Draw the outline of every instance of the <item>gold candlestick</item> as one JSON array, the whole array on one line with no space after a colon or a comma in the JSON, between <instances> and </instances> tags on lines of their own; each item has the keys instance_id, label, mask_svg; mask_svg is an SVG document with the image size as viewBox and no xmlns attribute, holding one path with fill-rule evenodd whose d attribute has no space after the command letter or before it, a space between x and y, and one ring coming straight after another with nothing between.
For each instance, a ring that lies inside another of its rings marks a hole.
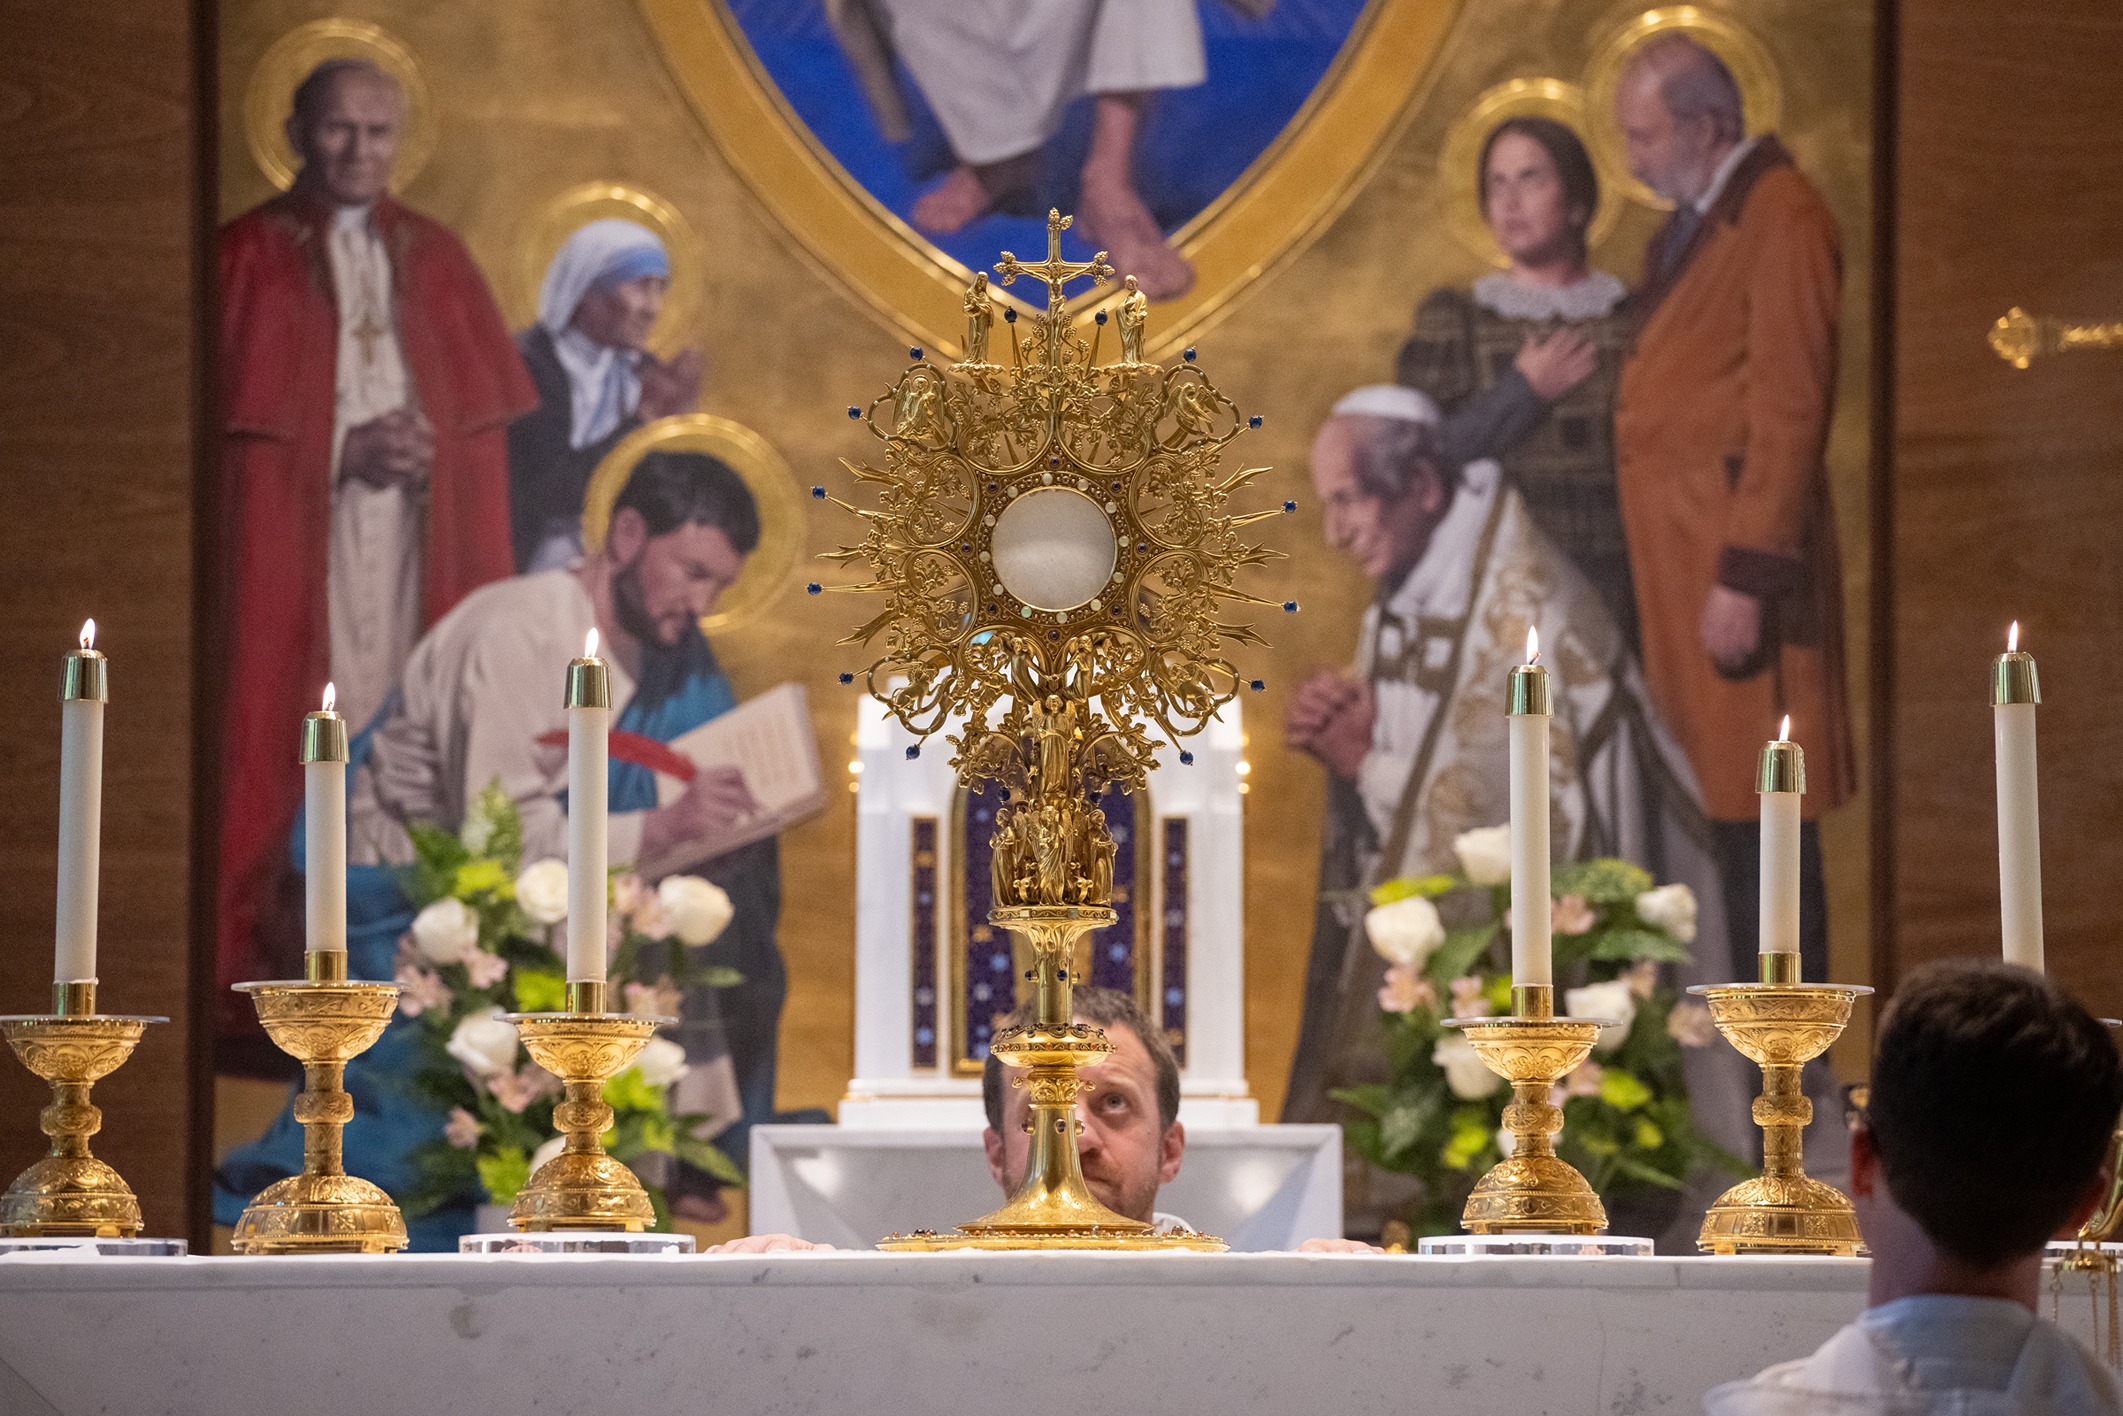
<instances>
[{"instance_id":1,"label":"gold candlestick","mask_svg":"<svg viewBox=\"0 0 2123 1416\"><path fill-rule=\"evenodd\" d=\"M1503 1123L1514 1139L1512 1153L1486 1173L1471 1192L1461 1218L1466 1231L1478 1235L1531 1233L1586 1235L1602 1232L1607 1222L1603 1204L1583 1175L1556 1154L1553 1139L1562 1130L1563 1112L1550 1101L1551 1089L1590 1055L1603 1021L1555 1017L1551 985L1520 985L1513 988L1514 1016L1448 1021L1446 1025L1460 1027L1487 1067L1511 1085L1514 1097L1504 1110Z\"/></svg>"},{"instance_id":2,"label":"gold candlestick","mask_svg":"<svg viewBox=\"0 0 2123 1416\"><path fill-rule=\"evenodd\" d=\"M1716 1254L1759 1253L1855 1255L1863 1244L1850 1201L1833 1187L1804 1174L1801 1138L1814 1110L1800 1089L1803 1065L1826 1051L1846 1026L1856 999L1873 991L1866 987L1781 981L1785 970L1767 953L1762 958L1763 982L1693 987L1689 991L1706 999L1716 1026L1732 1045L1763 1069L1764 1086L1751 1111L1764 1133L1764 1174L1729 1188L1708 1211L1697 1242L1701 1250Z\"/></svg>"},{"instance_id":3,"label":"gold candlestick","mask_svg":"<svg viewBox=\"0 0 2123 1416\"><path fill-rule=\"evenodd\" d=\"M92 982L54 984L54 1013L0 1018L0 1030L23 1065L50 1085L54 1100L40 1112L40 1128L52 1141L50 1152L19 1175L0 1199L0 1238L133 1238L143 1222L137 1198L117 1171L91 1154L88 1140L101 1129L102 1112L88 1100L94 1084L128 1060L149 1023L168 1021L160 1017L99 1015L95 1010L96 984Z\"/></svg>"},{"instance_id":4,"label":"gold candlestick","mask_svg":"<svg viewBox=\"0 0 2123 1416\"><path fill-rule=\"evenodd\" d=\"M576 980L567 985L567 1011L508 1015L533 1061L562 1080L565 1096L553 1111L554 1126L566 1137L562 1152L542 1165L519 1192L508 1219L515 1230L531 1232L590 1230L639 1232L655 1223L654 1206L636 1174L602 1149L601 1136L613 1123L614 1111L602 1098L603 1084L630 1065L657 1027L673 1019L606 1012L606 983Z\"/></svg>"},{"instance_id":5,"label":"gold candlestick","mask_svg":"<svg viewBox=\"0 0 2123 1416\"><path fill-rule=\"evenodd\" d=\"M378 1041L395 1011L399 990L396 984L348 980L346 953L333 951L307 954L305 980L245 983L236 987L250 995L261 1021L275 1045L304 1064L306 1088L294 1103L294 1115L305 1131L303 1172L270 1185L249 1203L235 1228L231 1246L240 1254L389 1253L405 1248L408 1238L402 1215L387 1194L369 1181L347 1174L343 1165L343 1128L354 1116L353 1101L343 1088L344 1065Z\"/></svg>"}]
</instances>

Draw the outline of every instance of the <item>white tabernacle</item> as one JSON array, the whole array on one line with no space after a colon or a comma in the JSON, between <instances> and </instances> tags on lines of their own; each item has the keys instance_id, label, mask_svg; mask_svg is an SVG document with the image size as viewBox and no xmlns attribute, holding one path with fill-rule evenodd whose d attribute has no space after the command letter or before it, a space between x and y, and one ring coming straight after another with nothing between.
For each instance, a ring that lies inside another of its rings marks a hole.
<instances>
[{"instance_id":1,"label":"white tabernacle","mask_svg":"<svg viewBox=\"0 0 2123 1416\"><path fill-rule=\"evenodd\" d=\"M1863 1306L1867 1261L1805 1258L1445 1259L1358 1256L827 1253L760 1257L466 1257L446 1255L68 1260L0 1257L0 1410L15 1416L167 1413L205 1416L658 1411L984 1412L1008 1409L1010 1392L1066 1392L1080 1409L1158 1414L1419 1411L1434 1416L1512 1411L1566 1416L1695 1411L1709 1386L1809 1352ZM2069 1284L2062 1316L2082 1341L2091 1335L2088 1299Z\"/></svg>"}]
</instances>

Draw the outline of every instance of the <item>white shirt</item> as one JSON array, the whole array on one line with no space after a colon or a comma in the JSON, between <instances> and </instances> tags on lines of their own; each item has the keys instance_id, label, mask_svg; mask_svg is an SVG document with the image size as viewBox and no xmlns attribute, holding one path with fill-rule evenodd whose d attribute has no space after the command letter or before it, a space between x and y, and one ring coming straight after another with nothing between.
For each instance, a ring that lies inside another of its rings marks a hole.
<instances>
[{"instance_id":1,"label":"white shirt","mask_svg":"<svg viewBox=\"0 0 2123 1416\"><path fill-rule=\"evenodd\" d=\"M392 268L385 242L370 224L371 207L341 207L335 212L327 245L338 313L332 458L332 511L328 545L328 618L330 670L341 710L356 731L367 724L395 682L419 632L425 506L420 492L400 486L379 487L339 477L341 454L349 430L414 404L395 323Z\"/></svg>"},{"instance_id":2,"label":"white shirt","mask_svg":"<svg viewBox=\"0 0 2123 1416\"><path fill-rule=\"evenodd\" d=\"M2013 1416L2112 1416L2123 1409L2115 1377L2063 1331L2011 1300L1947 1295L1921 1295L1870 1308L1809 1357L1769 1368L1751 1380L1720 1385L1705 1397L1708 1416Z\"/></svg>"},{"instance_id":3,"label":"white shirt","mask_svg":"<svg viewBox=\"0 0 2123 1416\"><path fill-rule=\"evenodd\" d=\"M1746 139L1737 145L1720 161L1704 191L1692 205L1699 214L1707 214L1738 166L1760 141L1759 137Z\"/></svg>"}]
</instances>

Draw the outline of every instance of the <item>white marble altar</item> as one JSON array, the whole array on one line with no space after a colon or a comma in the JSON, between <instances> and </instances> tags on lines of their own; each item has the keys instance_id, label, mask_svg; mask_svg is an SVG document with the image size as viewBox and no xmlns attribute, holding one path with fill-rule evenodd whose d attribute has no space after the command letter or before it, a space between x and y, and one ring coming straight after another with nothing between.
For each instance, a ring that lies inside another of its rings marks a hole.
<instances>
[{"instance_id":1,"label":"white marble altar","mask_svg":"<svg viewBox=\"0 0 2123 1416\"><path fill-rule=\"evenodd\" d=\"M343 1416L421 1412L496 1413L994 1411L1005 1392L1072 1391L1082 1409L1165 1415L1405 1411L1447 1416L1516 1412L1579 1416L1695 1411L1708 1387L1809 1351L1863 1306L1865 1260L1708 1258L1455 1260L1357 1256L845 1253L759 1257L556 1258L413 1255L368 1258L0 1259L0 1410L14 1415ZM2088 1306L2082 1296L2063 1313L2084 1341Z\"/></svg>"},{"instance_id":2,"label":"white marble altar","mask_svg":"<svg viewBox=\"0 0 2123 1416\"><path fill-rule=\"evenodd\" d=\"M751 1133L749 1223L752 1233L784 1232L839 1246L869 1246L891 1232L925 1228L944 1230L994 1209L1003 1198L988 1174L979 1129L877 1129L786 1125L755 1127ZM1306 1239L1341 1235L1342 1147L1340 1129L1332 1125L1281 1125L1238 1128L1190 1127L1180 1175L1160 1191L1158 1207L1244 1251L1291 1250Z\"/></svg>"}]
</instances>

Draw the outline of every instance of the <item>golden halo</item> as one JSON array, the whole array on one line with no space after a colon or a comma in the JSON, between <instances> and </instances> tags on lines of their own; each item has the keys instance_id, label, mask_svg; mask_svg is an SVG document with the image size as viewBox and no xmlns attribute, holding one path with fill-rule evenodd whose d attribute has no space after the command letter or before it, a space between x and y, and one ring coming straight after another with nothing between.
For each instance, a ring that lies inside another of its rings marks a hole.
<instances>
[{"instance_id":1,"label":"golden halo","mask_svg":"<svg viewBox=\"0 0 2123 1416\"><path fill-rule=\"evenodd\" d=\"M699 327L706 289L707 256L704 243L678 210L651 193L618 183L595 180L570 189L552 199L532 225L529 235L519 249L509 307L519 328L535 323L539 291L548 267L567 237L592 221L619 217L651 230L664 243L671 269L670 285L647 342L653 351L665 357L686 345Z\"/></svg>"},{"instance_id":2,"label":"golden halo","mask_svg":"<svg viewBox=\"0 0 2123 1416\"><path fill-rule=\"evenodd\" d=\"M1621 208L1619 185L1627 174L1609 169L1588 140L1584 93L1575 85L1554 78L1517 78L1489 89L1448 129L1438 160L1451 232L1468 251L1501 268L1509 264L1490 232L1480 201L1478 168L1483 144L1498 125L1514 117L1540 117L1562 122L1585 141L1600 180L1600 196L1587 232L1587 248L1598 245L1613 228Z\"/></svg>"},{"instance_id":3,"label":"golden halo","mask_svg":"<svg viewBox=\"0 0 2123 1416\"><path fill-rule=\"evenodd\" d=\"M1627 57L1649 38L1663 32L1681 30L1717 55L1730 69L1740 90L1746 131L1750 136L1773 132L1780 122L1783 97L1780 76L1770 51L1755 34L1738 23L1690 4L1648 10L1623 24L1598 46L1587 66L1585 88L1593 150L1605 169L1618 173L1622 189L1631 199L1664 211L1673 205L1627 174L1626 153L1613 111L1620 79Z\"/></svg>"},{"instance_id":4,"label":"golden halo","mask_svg":"<svg viewBox=\"0 0 2123 1416\"><path fill-rule=\"evenodd\" d=\"M761 525L760 541L748 557L738 580L723 593L714 609L699 621L704 633L733 627L766 606L784 587L796 562L804 519L791 468L766 440L751 429L727 419L698 413L661 418L630 433L599 462L586 491L581 534L587 555L601 551L615 503L641 458L652 451L699 452L714 456L732 467L755 497Z\"/></svg>"},{"instance_id":5,"label":"golden halo","mask_svg":"<svg viewBox=\"0 0 2123 1416\"><path fill-rule=\"evenodd\" d=\"M356 58L372 61L397 82L404 97L406 117L392 172L392 190L400 190L416 177L436 147L437 126L433 102L411 52L400 40L373 24L345 18L328 18L299 26L279 38L255 65L245 92L244 115L249 148L259 168L277 188L288 189L300 168L300 160L289 144L284 130L295 88L317 65L329 59Z\"/></svg>"}]
</instances>

